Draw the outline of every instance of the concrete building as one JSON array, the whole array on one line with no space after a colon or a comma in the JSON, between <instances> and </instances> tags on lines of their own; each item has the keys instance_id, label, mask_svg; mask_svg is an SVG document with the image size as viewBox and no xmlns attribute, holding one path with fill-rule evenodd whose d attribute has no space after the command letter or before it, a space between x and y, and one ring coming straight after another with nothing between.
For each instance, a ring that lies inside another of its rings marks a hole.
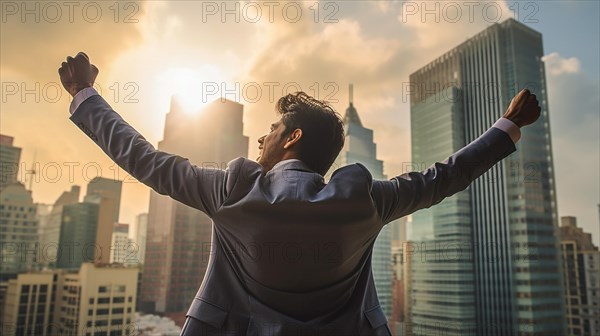
<instances>
[{"instance_id":1,"label":"concrete building","mask_svg":"<svg viewBox=\"0 0 600 336\"><path fill-rule=\"evenodd\" d=\"M593 244L591 234L585 232L577 226L576 217L567 216L561 218L560 232L562 249L563 265L563 271L565 282L565 293L568 328L568 335L579 336L600 336L600 250Z\"/></svg>"},{"instance_id":2,"label":"concrete building","mask_svg":"<svg viewBox=\"0 0 600 336\"><path fill-rule=\"evenodd\" d=\"M129 225L121 223L115 223L113 229L111 244L110 255L110 263L123 263L132 265L137 263L136 256L137 252L135 246L133 242L129 237Z\"/></svg>"},{"instance_id":3,"label":"concrete building","mask_svg":"<svg viewBox=\"0 0 600 336\"><path fill-rule=\"evenodd\" d=\"M53 330L54 319L55 313L59 313L56 307L56 294L58 290L58 276L56 272L49 271L40 273L21 273L14 279L8 280L2 315L2 334L7 336L18 335L33 335L46 336L55 335L57 330Z\"/></svg>"},{"instance_id":4,"label":"concrete building","mask_svg":"<svg viewBox=\"0 0 600 336\"><path fill-rule=\"evenodd\" d=\"M0 255L2 258L0 265L0 282L15 278L18 273L25 271L31 270L38 267L39 251L36 214L37 207L33 202L31 191L25 189L25 186L19 182L15 182L4 186L0 193Z\"/></svg>"},{"instance_id":5,"label":"concrete building","mask_svg":"<svg viewBox=\"0 0 600 336\"><path fill-rule=\"evenodd\" d=\"M7 185L14 183L18 181L18 173L20 162L21 150L22 149L13 145L14 138L7 135L0 134L0 191Z\"/></svg>"},{"instance_id":6,"label":"concrete building","mask_svg":"<svg viewBox=\"0 0 600 336\"><path fill-rule=\"evenodd\" d=\"M212 231L212 220L201 212L176 201L167 196L152 191L150 196L144 269L142 277L142 287L141 310L146 313L165 314L181 325L185 319L185 314L202 281L208 263ZM201 167L218 167L225 168L228 162L238 157L248 155L248 137L243 135L243 105L227 100L217 100L209 104L197 113L187 113L177 102L177 98L173 98L170 111L166 118L164 138L158 145L159 150L187 158L191 163Z\"/></svg>"},{"instance_id":7,"label":"concrete building","mask_svg":"<svg viewBox=\"0 0 600 336\"><path fill-rule=\"evenodd\" d=\"M122 336L135 334L135 299L137 291L138 269L114 265L101 266L90 263L83 263L77 272L67 272L63 270L56 270L34 273L23 273L8 282L2 319L3 327L3 335L9 336L26 335L71 335L76 336L105 335L103 336L116 335Z\"/></svg>"},{"instance_id":8,"label":"concrete building","mask_svg":"<svg viewBox=\"0 0 600 336\"><path fill-rule=\"evenodd\" d=\"M522 137L515 152L478 179L466 190L446 199L436 206L416 212L413 216L410 240L418 243L419 252L413 255L410 285L411 294L410 321L414 336L441 332L447 335L565 335L566 329L552 151L544 64L541 59L544 54L541 34L510 18L500 24L494 24L410 75L412 161L422 169L444 159L481 135L504 113L514 95L524 87L536 94L542 108L541 118L534 124L522 129Z\"/></svg>"}]
</instances>

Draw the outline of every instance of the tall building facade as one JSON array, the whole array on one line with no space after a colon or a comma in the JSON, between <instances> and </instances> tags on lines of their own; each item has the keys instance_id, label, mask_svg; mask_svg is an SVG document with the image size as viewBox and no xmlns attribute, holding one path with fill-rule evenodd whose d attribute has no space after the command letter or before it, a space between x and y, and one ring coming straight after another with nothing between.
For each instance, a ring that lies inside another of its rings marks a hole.
<instances>
[{"instance_id":1,"label":"tall building facade","mask_svg":"<svg viewBox=\"0 0 600 336\"><path fill-rule=\"evenodd\" d=\"M56 267L59 249L60 232L62 221L63 206L77 204L79 201L80 191L80 187L74 184L69 191L64 191L53 204L49 213L42 223L45 225L40 225L38 229L40 246L43 256L40 261L42 267Z\"/></svg>"},{"instance_id":2,"label":"tall building facade","mask_svg":"<svg viewBox=\"0 0 600 336\"><path fill-rule=\"evenodd\" d=\"M549 120L541 34L514 20L510 19L492 26L410 75L411 130L413 163L421 170L436 162L444 159L481 135L504 113L514 95L522 88L528 88L536 94L542 108L540 120L522 130L522 137L515 152L478 179L466 190L446 199L436 206L413 213L410 240L417 244L418 252L413 254L410 272L410 323L414 336L439 332L448 335L562 335L566 333L563 289Z\"/></svg>"},{"instance_id":3,"label":"tall building facade","mask_svg":"<svg viewBox=\"0 0 600 336\"><path fill-rule=\"evenodd\" d=\"M2 190L4 186L11 184L18 181L18 170L20 162L21 148L13 146L14 137L6 135L0 134L0 190Z\"/></svg>"},{"instance_id":4,"label":"tall building facade","mask_svg":"<svg viewBox=\"0 0 600 336\"><path fill-rule=\"evenodd\" d=\"M143 213L136 216L135 221L135 227L134 234L133 238L136 245L136 254L135 256L138 264L144 264L144 259L146 248L147 231L148 217L148 213Z\"/></svg>"},{"instance_id":5,"label":"tall building facade","mask_svg":"<svg viewBox=\"0 0 600 336\"><path fill-rule=\"evenodd\" d=\"M357 163L361 163L371 172L373 179L387 179L383 172L383 161L377 159L376 155L377 151L377 146L373 139L373 130L363 126L358 112L353 104L353 86L350 84L350 93L349 106L346 110L344 116L345 140L344 146L330 170L329 175L336 169L349 164ZM388 318L392 315L392 257L390 229L392 225L397 225L393 222L385 226L381 231L374 244L372 259L372 270L379 301Z\"/></svg>"},{"instance_id":6,"label":"tall building facade","mask_svg":"<svg viewBox=\"0 0 600 336\"><path fill-rule=\"evenodd\" d=\"M567 313L568 335L580 336L600 336L600 250L593 244L591 234L577 227L576 217L561 217L561 224L560 231L563 261L563 271L565 282L565 294Z\"/></svg>"},{"instance_id":7,"label":"tall building facade","mask_svg":"<svg viewBox=\"0 0 600 336\"><path fill-rule=\"evenodd\" d=\"M132 241L129 237L129 225L122 223L115 223L113 229L111 242L110 255L110 262L114 263L137 264L135 257L136 257L136 253L135 246Z\"/></svg>"},{"instance_id":8,"label":"tall building facade","mask_svg":"<svg viewBox=\"0 0 600 336\"><path fill-rule=\"evenodd\" d=\"M114 199L115 206L113 212L112 223L119 223L120 206L122 187L122 181L118 180L110 179L98 176L94 178L88 183L85 197L93 197L93 195L102 195Z\"/></svg>"},{"instance_id":9,"label":"tall building facade","mask_svg":"<svg viewBox=\"0 0 600 336\"><path fill-rule=\"evenodd\" d=\"M184 321L186 312L202 281L209 259L212 230L212 221L206 214L153 191L151 193L148 217L144 271L142 277L141 310L150 313L167 314L179 323ZM180 155L199 167L219 167L224 169L228 162L238 157L248 155L248 137L243 135L243 105L227 100L217 100L207 105L203 110L193 114L188 113L177 103L177 98L173 98L170 111L167 115L163 140L158 143L158 150Z\"/></svg>"},{"instance_id":10,"label":"tall building facade","mask_svg":"<svg viewBox=\"0 0 600 336\"><path fill-rule=\"evenodd\" d=\"M62 212L62 219L56 261L56 267L61 269L72 270L80 269L79 268L83 262L95 262L98 253L96 244L99 212L99 205L94 203L87 203L83 202L64 206Z\"/></svg>"},{"instance_id":11,"label":"tall building facade","mask_svg":"<svg viewBox=\"0 0 600 336\"><path fill-rule=\"evenodd\" d=\"M34 269L39 266L39 250L36 213L37 206L33 202L31 191L27 190L23 184L19 182L15 182L5 186L0 192L0 282L15 278L18 273Z\"/></svg>"},{"instance_id":12,"label":"tall building facade","mask_svg":"<svg viewBox=\"0 0 600 336\"><path fill-rule=\"evenodd\" d=\"M84 198L84 203L93 203L98 205L98 214L95 245L97 250L96 262L107 264L111 262L110 258L111 254L112 246L111 242L114 225L118 223L122 185L122 181L100 177L96 177L88 183L86 194Z\"/></svg>"}]
</instances>

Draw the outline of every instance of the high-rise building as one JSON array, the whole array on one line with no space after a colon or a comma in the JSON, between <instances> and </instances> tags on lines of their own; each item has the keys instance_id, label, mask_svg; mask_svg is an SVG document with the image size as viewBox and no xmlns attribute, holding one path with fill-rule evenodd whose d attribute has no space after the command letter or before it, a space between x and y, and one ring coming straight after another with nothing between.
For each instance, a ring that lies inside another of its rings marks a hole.
<instances>
[{"instance_id":1,"label":"high-rise building","mask_svg":"<svg viewBox=\"0 0 600 336\"><path fill-rule=\"evenodd\" d=\"M0 190L2 190L5 186L18 181L18 170L20 162L21 148L13 146L14 137L0 134Z\"/></svg>"},{"instance_id":2,"label":"high-rise building","mask_svg":"<svg viewBox=\"0 0 600 336\"><path fill-rule=\"evenodd\" d=\"M70 190L62 193L54 203L51 208L50 212L44 220L40 224L38 229L39 235L40 248L42 256L40 262L43 267L55 267L58 255L63 206L67 205L76 204L79 202L80 187L76 185L72 185Z\"/></svg>"},{"instance_id":3,"label":"high-rise building","mask_svg":"<svg viewBox=\"0 0 600 336\"><path fill-rule=\"evenodd\" d=\"M99 210L99 205L94 203L84 203L86 202L68 205L63 206L61 228L56 260L56 267L61 269L74 270L79 269L83 262L94 262L97 257L99 248L96 244Z\"/></svg>"},{"instance_id":4,"label":"high-rise building","mask_svg":"<svg viewBox=\"0 0 600 336\"><path fill-rule=\"evenodd\" d=\"M561 218L561 224L560 231L563 261L563 271L565 282L565 293L568 328L568 335L600 336L600 250L593 244L591 234L585 232L577 226L576 217L567 216Z\"/></svg>"},{"instance_id":5,"label":"high-rise building","mask_svg":"<svg viewBox=\"0 0 600 336\"><path fill-rule=\"evenodd\" d=\"M135 258L136 258L138 264L144 264L144 259L146 248L147 231L148 217L148 213L143 213L136 216L135 221L135 232L133 238L135 244L136 250Z\"/></svg>"},{"instance_id":6,"label":"high-rise building","mask_svg":"<svg viewBox=\"0 0 600 336\"><path fill-rule=\"evenodd\" d=\"M111 243L110 255L110 259L111 263L137 264L135 257L136 253L135 246L132 241L129 237L129 225L122 223L115 223L113 229Z\"/></svg>"},{"instance_id":7,"label":"high-rise building","mask_svg":"<svg viewBox=\"0 0 600 336\"><path fill-rule=\"evenodd\" d=\"M98 176L94 178L88 183L86 193L86 198L91 197L94 195L103 195L114 199L116 205L113 210L113 214L112 223L119 223L120 206L122 187L122 181L120 180L110 179Z\"/></svg>"},{"instance_id":8,"label":"high-rise building","mask_svg":"<svg viewBox=\"0 0 600 336\"><path fill-rule=\"evenodd\" d=\"M195 209L152 191L149 205L145 260L142 281L141 311L152 313L167 314L181 325L185 318L185 314L202 281L209 259L212 230L212 221L207 215ZM227 100L218 100L209 104L202 110L196 113L188 113L177 103L177 99L173 98L170 111L167 115L163 140L159 142L157 149L187 158L192 163L200 167L218 167L225 168L227 163L235 158L248 155L248 137L243 135L243 105Z\"/></svg>"},{"instance_id":9,"label":"high-rise building","mask_svg":"<svg viewBox=\"0 0 600 336\"><path fill-rule=\"evenodd\" d=\"M3 314L0 316L2 321L2 335L10 336L27 335L71 335L75 336L106 335L125 336L135 334L135 300L137 289L138 268L117 265L100 265L84 262L79 269L69 272L62 270L52 270L41 272L22 273L8 282Z\"/></svg>"},{"instance_id":10,"label":"high-rise building","mask_svg":"<svg viewBox=\"0 0 600 336\"><path fill-rule=\"evenodd\" d=\"M25 189L25 186L19 182L14 182L6 186L0 191L0 254L1 258L0 269L0 282L15 278L18 273L25 271L31 270L38 267L39 251L36 214L36 206L33 202L31 191Z\"/></svg>"},{"instance_id":11,"label":"high-rise building","mask_svg":"<svg viewBox=\"0 0 600 336\"><path fill-rule=\"evenodd\" d=\"M383 172L383 161L377 159L376 155L377 151L377 146L373 139L373 130L365 127L362 123L358 113L353 103L353 86L350 84L349 105L344 114L345 141L344 146L330 170L329 174L336 169L349 164L357 163L361 163L369 170L372 175L373 179L387 179ZM390 227L397 224L393 222L384 226L374 244L372 258L372 271L379 300L382 307L387 316L390 317L392 312L392 257L390 235Z\"/></svg>"},{"instance_id":12,"label":"high-rise building","mask_svg":"<svg viewBox=\"0 0 600 336\"><path fill-rule=\"evenodd\" d=\"M119 217L119 209L122 185L122 181L109 179L101 177L96 177L89 182L84 202L98 204L99 207L98 212L96 238L95 242L98 252L96 261L102 263L110 263L112 233L114 225L117 221Z\"/></svg>"},{"instance_id":13,"label":"high-rise building","mask_svg":"<svg viewBox=\"0 0 600 336\"><path fill-rule=\"evenodd\" d=\"M413 213L410 241L418 242L419 253L413 254L410 285L410 323L414 335L441 333L448 335L462 335L468 333L480 335L562 335L566 333L565 314L551 142L541 34L510 18L499 24L494 24L410 75L411 130L413 163L421 169L444 159L481 135L504 113L512 98L521 88L527 88L536 94L542 108L541 118L534 124L522 129L522 137L515 152L471 184L468 189L444 200L439 205Z\"/></svg>"}]
</instances>

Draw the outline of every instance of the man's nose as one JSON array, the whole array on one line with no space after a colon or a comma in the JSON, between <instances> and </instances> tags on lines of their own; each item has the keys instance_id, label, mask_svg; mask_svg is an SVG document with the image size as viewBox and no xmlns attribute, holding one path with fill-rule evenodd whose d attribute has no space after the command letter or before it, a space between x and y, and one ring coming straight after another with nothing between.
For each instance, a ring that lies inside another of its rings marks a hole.
<instances>
[{"instance_id":1,"label":"man's nose","mask_svg":"<svg viewBox=\"0 0 600 336\"><path fill-rule=\"evenodd\" d=\"M264 141L264 137L265 139L266 135L261 136L258 140L259 144L262 144Z\"/></svg>"}]
</instances>

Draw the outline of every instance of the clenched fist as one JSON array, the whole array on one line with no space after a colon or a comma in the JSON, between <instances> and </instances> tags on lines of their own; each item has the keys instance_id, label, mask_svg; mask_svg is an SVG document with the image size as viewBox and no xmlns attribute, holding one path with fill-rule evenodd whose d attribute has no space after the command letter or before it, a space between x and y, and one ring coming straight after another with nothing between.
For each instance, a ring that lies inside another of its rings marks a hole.
<instances>
[{"instance_id":1,"label":"clenched fist","mask_svg":"<svg viewBox=\"0 0 600 336\"><path fill-rule=\"evenodd\" d=\"M503 117L508 119L515 123L519 128L533 123L539 118L541 111L539 104L535 95L530 93L528 89L522 89L512 100L508 108Z\"/></svg>"},{"instance_id":2,"label":"clenched fist","mask_svg":"<svg viewBox=\"0 0 600 336\"><path fill-rule=\"evenodd\" d=\"M83 52L79 52L73 59L70 55L58 70L61 82L65 89L73 96L82 89L93 86L95 80L99 71L95 65L91 64L87 55Z\"/></svg>"}]
</instances>

